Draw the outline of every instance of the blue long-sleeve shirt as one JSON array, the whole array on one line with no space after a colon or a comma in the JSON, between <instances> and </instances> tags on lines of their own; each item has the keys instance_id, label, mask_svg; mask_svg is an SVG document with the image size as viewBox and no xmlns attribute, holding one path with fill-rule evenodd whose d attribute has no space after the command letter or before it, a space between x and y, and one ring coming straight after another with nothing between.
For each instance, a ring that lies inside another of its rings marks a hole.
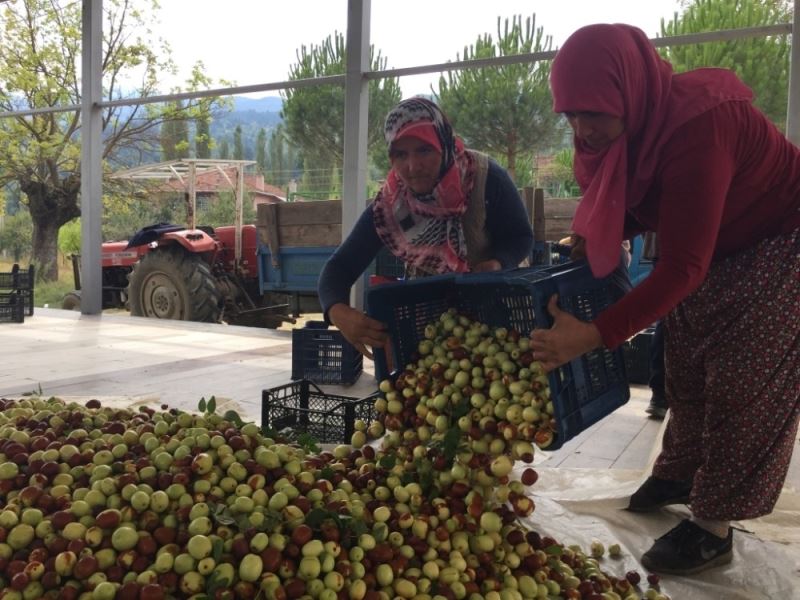
<instances>
[{"instance_id":1,"label":"blue long-sleeve shirt","mask_svg":"<svg viewBox=\"0 0 800 600\"><path fill-rule=\"evenodd\" d=\"M513 268L530 255L533 243L533 234L528 216L515 185L505 170L490 158L487 174L484 198L485 202L487 235L490 241L492 257L500 262L503 269ZM338 303L349 304L350 287L361 276L378 253L383 244L375 229L372 203L360 216L351 232L330 258L321 272L318 283L318 296L326 317L331 306Z\"/></svg>"}]
</instances>

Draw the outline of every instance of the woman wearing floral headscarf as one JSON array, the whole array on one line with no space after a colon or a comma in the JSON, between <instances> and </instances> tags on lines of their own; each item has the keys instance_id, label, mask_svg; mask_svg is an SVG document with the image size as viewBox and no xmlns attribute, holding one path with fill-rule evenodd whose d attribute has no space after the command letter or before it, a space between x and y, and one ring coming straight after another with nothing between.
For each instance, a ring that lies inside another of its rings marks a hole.
<instances>
[{"instance_id":1,"label":"woman wearing floral headscarf","mask_svg":"<svg viewBox=\"0 0 800 600\"><path fill-rule=\"evenodd\" d=\"M360 352L371 358L369 347L384 347L387 341L386 326L349 306L349 290L384 245L405 263L408 277L432 274L492 271L515 267L530 255L533 236L528 217L515 186L505 170L484 154L465 149L462 141L454 135L450 123L435 103L423 98L411 98L401 102L389 112L384 126L391 167L384 185L372 204L363 213L347 238L331 257L320 275L318 292L325 315Z\"/></svg>"},{"instance_id":2,"label":"woman wearing floral headscarf","mask_svg":"<svg viewBox=\"0 0 800 600\"><path fill-rule=\"evenodd\" d=\"M574 217L573 228L585 241L587 257L595 275L605 275L613 267L620 240L649 230L658 233L660 258L650 277L589 324L558 310L556 297L549 302L555 326L532 333L534 356L551 369L601 344L612 349L659 318L665 317L666 389L671 414L653 474L631 498L629 510L644 512L672 504L691 503L692 516L659 539L641 560L646 569L688 575L732 560L732 520L751 519L771 512L783 487L794 444L800 412L800 152L751 103L752 93L731 71L706 68L675 75L641 30L625 25L592 25L576 31L558 52L550 72L555 111L565 114L574 131L575 173L584 195Z\"/></svg>"}]
</instances>

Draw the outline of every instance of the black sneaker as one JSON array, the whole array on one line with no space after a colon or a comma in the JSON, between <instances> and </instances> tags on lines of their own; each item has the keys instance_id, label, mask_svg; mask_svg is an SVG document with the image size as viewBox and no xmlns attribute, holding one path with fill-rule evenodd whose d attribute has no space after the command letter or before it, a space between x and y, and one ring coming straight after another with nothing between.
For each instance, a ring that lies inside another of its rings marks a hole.
<instances>
[{"instance_id":1,"label":"black sneaker","mask_svg":"<svg viewBox=\"0 0 800 600\"><path fill-rule=\"evenodd\" d=\"M666 480L651 475L630 498L628 510L635 512L651 512L666 506L676 504L688 504L693 482L675 481Z\"/></svg>"},{"instance_id":2,"label":"black sneaker","mask_svg":"<svg viewBox=\"0 0 800 600\"><path fill-rule=\"evenodd\" d=\"M729 529L728 535L724 538L718 537L689 520L683 520L681 523L656 541L652 547L642 556L641 563L647 570L659 573L682 575L691 575L713 567L730 563L732 559L732 528Z\"/></svg>"}]
</instances>

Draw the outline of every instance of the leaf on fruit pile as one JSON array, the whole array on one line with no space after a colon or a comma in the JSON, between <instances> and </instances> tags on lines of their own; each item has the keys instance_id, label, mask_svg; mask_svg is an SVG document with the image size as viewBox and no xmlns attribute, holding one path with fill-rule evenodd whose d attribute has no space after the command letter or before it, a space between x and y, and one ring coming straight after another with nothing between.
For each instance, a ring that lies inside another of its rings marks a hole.
<instances>
[{"instance_id":1,"label":"leaf on fruit pile","mask_svg":"<svg viewBox=\"0 0 800 600\"><path fill-rule=\"evenodd\" d=\"M335 474L335 471L330 467L325 467L320 470L320 479L331 481Z\"/></svg>"},{"instance_id":2,"label":"leaf on fruit pile","mask_svg":"<svg viewBox=\"0 0 800 600\"><path fill-rule=\"evenodd\" d=\"M206 409L206 401L204 397L201 397L200 401L198 403L198 408L199 412L204 413L205 413Z\"/></svg>"},{"instance_id":3,"label":"leaf on fruit pile","mask_svg":"<svg viewBox=\"0 0 800 600\"><path fill-rule=\"evenodd\" d=\"M321 449L318 444L317 440L310 433L305 432L300 434L297 438L297 442L302 448L308 452L316 454L320 453Z\"/></svg>"},{"instance_id":4,"label":"leaf on fruit pile","mask_svg":"<svg viewBox=\"0 0 800 600\"><path fill-rule=\"evenodd\" d=\"M391 469L397 464L397 459L396 455L392 454L393 455L384 455L379 459L378 464L381 467L387 469Z\"/></svg>"},{"instance_id":5,"label":"leaf on fruit pile","mask_svg":"<svg viewBox=\"0 0 800 600\"><path fill-rule=\"evenodd\" d=\"M212 540L212 555L214 560L216 564L219 564L221 558L224 551L224 543L222 539L218 537L214 537ZM210 595L213 592L207 590Z\"/></svg>"},{"instance_id":6,"label":"leaf on fruit pile","mask_svg":"<svg viewBox=\"0 0 800 600\"><path fill-rule=\"evenodd\" d=\"M213 396L211 396L206 405L207 412L210 413L214 413L216 410L216 398Z\"/></svg>"},{"instance_id":7,"label":"leaf on fruit pile","mask_svg":"<svg viewBox=\"0 0 800 600\"><path fill-rule=\"evenodd\" d=\"M545 548L544 551L547 554L553 556L560 556L563 554L563 550L562 546L555 544Z\"/></svg>"}]
</instances>

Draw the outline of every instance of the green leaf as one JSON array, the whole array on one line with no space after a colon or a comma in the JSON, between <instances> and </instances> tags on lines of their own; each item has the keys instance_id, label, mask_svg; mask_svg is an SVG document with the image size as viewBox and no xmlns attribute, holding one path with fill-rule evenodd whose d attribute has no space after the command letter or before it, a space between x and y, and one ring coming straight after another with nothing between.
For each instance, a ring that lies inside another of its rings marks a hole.
<instances>
[{"instance_id":1,"label":"green leaf","mask_svg":"<svg viewBox=\"0 0 800 600\"><path fill-rule=\"evenodd\" d=\"M198 404L198 410L201 412L205 412L206 406L206 402L205 397L201 398Z\"/></svg>"},{"instance_id":2,"label":"green leaf","mask_svg":"<svg viewBox=\"0 0 800 600\"><path fill-rule=\"evenodd\" d=\"M216 409L216 400L214 396L212 396L209 400L206 407L208 413L214 413Z\"/></svg>"},{"instance_id":3,"label":"green leaf","mask_svg":"<svg viewBox=\"0 0 800 600\"><path fill-rule=\"evenodd\" d=\"M391 469L397 464L397 459L396 455L393 454L389 455L385 455L380 458L378 462L379 466L386 469Z\"/></svg>"},{"instance_id":4,"label":"green leaf","mask_svg":"<svg viewBox=\"0 0 800 600\"><path fill-rule=\"evenodd\" d=\"M216 564L219 564L224 550L224 543L221 538L215 537L212 542L212 555L214 560Z\"/></svg>"},{"instance_id":5,"label":"green leaf","mask_svg":"<svg viewBox=\"0 0 800 600\"><path fill-rule=\"evenodd\" d=\"M318 444L316 438L310 434L306 432L304 432L297 437L297 442L302 448L308 452L315 453L319 453L321 449Z\"/></svg>"},{"instance_id":6,"label":"green leaf","mask_svg":"<svg viewBox=\"0 0 800 600\"><path fill-rule=\"evenodd\" d=\"M331 481L335 474L335 471L330 467L324 467L320 472L320 478L326 480Z\"/></svg>"},{"instance_id":7,"label":"green leaf","mask_svg":"<svg viewBox=\"0 0 800 600\"><path fill-rule=\"evenodd\" d=\"M562 546L555 544L544 549L544 551L547 555L556 556L561 556L563 552Z\"/></svg>"},{"instance_id":8,"label":"green leaf","mask_svg":"<svg viewBox=\"0 0 800 600\"><path fill-rule=\"evenodd\" d=\"M239 427L241 427L245 424L237 412L232 410L229 410L224 413L223 418L228 421L229 421Z\"/></svg>"}]
</instances>

